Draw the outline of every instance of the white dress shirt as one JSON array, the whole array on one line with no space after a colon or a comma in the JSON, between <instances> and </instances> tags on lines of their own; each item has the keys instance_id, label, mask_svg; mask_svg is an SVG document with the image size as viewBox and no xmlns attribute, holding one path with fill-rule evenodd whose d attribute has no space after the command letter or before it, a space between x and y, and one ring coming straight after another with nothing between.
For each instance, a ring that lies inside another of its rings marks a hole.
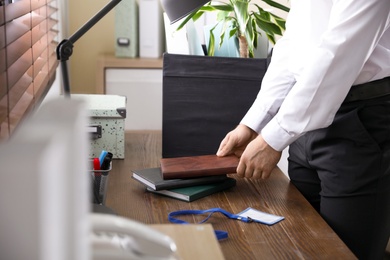
<instances>
[{"instance_id":1,"label":"white dress shirt","mask_svg":"<svg viewBox=\"0 0 390 260\"><path fill-rule=\"evenodd\" d=\"M329 126L332 122L336 113L352 85L360 84L390 76L390 0L291 0L291 9L287 17L286 30L282 38L278 40L274 48L272 60L262 83L261 89L255 101L241 122L262 135L265 141L276 150L281 151L306 132Z\"/></svg>"}]
</instances>

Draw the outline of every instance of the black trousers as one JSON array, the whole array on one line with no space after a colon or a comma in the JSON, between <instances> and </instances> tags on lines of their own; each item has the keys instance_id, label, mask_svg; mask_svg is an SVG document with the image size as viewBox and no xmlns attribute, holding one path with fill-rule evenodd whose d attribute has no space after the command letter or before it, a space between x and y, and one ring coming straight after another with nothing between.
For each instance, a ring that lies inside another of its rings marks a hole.
<instances>
[{"instance_id":1,"label":"black trousers","mask_svg":"<svg viewBox=\"0 0 390 260\"><path fill-rule=\"evenodd\" d=\"M346 103L341 106L333 122L329 127L309 132L290 145L289 152L289 174L291 181L302 193L359 259L383 259L390 232L390 95L383 97L369 100Z\"/></svg>"}]
</instances>

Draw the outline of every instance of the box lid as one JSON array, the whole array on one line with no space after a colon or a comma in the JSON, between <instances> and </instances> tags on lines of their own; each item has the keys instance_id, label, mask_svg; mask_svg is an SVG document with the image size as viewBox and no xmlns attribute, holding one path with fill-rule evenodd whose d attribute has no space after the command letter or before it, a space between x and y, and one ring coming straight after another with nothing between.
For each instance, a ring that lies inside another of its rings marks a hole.
<instances>
[{"instance_id":1,"label":"box lid","mask_svg":"<svg viewBox=\"0 0 390 260\"><path fill-rule=\"evenodd\" d=\"M126 101L127 101L125 96L117 95L112 95L90 94L74 94L70 97L76 99L81 99L85 101L89 116L93 117L97 117L102 118L100 117L117 118L126 118Z\"/></svg>"}]
</instances>

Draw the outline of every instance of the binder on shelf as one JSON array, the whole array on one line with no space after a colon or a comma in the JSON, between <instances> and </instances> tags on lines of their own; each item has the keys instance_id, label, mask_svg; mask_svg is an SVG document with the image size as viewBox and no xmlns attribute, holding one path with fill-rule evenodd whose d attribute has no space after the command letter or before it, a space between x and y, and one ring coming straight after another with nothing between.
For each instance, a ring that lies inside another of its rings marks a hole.
<instances>
[{"instance_id":1,"label":"binder on shelf","mask_svg":"<svg viewBox=\"0 0 390 260\"><path fill-rule=\"evenodd\" d=\"M160 0L139 0L139 30L140 42L139 40L140 48L140 57L145 58L158 58L162 57L164 42L164 33L163 12L162 8L160 4Z\"/></svg>"},{"instance_id":2,"label":"binder on shelf","mask_svg":"<svg viewBox=\"0 0 390 260\"><path fill-rule=\"evenodd\" d=\"M138 5L137 0L122 0L115 8L115 53L117 57L126 57L133 58L139 56L139 31L138 33L139 25L139 9Z\"/></svg>"},{"instance_id":3,"label":"binder on shelf","mask_svg":"<svg viewBox=\"0 0 390 260\"><path fill-rule=\"evenodd\" d=\"M190 55L187 37L187 33L185 28L180 29L182 30L177 30L177 28L180 24L180 21L172 25L166 13L164 13L163 16L164 22L165 36L166 52L170 53L179 54Z\"/></svg>"}]
</instances>

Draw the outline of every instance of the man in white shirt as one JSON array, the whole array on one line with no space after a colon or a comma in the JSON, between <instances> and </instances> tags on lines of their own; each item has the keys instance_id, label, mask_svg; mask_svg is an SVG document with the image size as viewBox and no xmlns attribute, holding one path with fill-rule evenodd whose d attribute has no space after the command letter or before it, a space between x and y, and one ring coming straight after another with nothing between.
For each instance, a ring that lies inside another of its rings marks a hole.
<instances>
[{"instance_id":1,"label":"man in white shirt","mask_svg":"<svg viewBox=\"0 0 390 260\"><path fill-rule=\"evenodd\" d=\"M390 232L390 0L291 0L291 9L288 15L285 34L275 45L271 63L264 78L257 98L239 125L222 140L217 155L222 156L233 153L241 156L237 171L239 176L250 178L267 178L280 159L281 152L289 145L289 175L291 180L355 254L359 259L382 259Z\"/></svg>"}]
</instances>

